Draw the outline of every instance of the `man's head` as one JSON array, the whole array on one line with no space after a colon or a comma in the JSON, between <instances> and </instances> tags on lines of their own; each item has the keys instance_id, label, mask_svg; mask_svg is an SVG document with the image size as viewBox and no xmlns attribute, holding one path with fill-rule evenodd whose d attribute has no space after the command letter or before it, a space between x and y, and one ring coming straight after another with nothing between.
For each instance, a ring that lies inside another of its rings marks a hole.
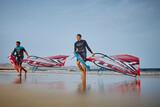
<instances>
[{"instance_id":1,"label":"man's head","mask_svg":"<svg viewBox=\"0 0 160 107\"><path fill-rule=\"evenodd\" d=\"M20 41L16 41L16 46L20 46L21 42Z\"/></svg>"},{"instance_id":2,"label":"man's head","mask_svg":"<svg viewBox=\"0 0 160 107\"><path fill-rule=\"evenodd\" d=\"M81 34L77 34L76 39L77 37L77 41L80 41L82 36Z\"/></svg>"}]
</instances>

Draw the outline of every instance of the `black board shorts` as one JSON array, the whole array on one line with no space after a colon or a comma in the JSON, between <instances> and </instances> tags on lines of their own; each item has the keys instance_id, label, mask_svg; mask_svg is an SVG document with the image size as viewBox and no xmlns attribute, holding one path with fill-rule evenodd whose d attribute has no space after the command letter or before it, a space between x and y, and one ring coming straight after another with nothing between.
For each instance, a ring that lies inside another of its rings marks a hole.
<instances>
[{"instance_id":1,"label":"black board shorts","mask_svg":"<svg viewBox=\"0 0 160 107\"><path fill-rule=\"evenodd\" d=\"M87 57L86 53L84 52L82 53L78 53L85 62L87 61L86 57ZM77 60L78 62L78 59Z\"/></svg>"},{"instance_id":2,"label":"black board shorts","mask_svg":"<svg viewBox=\"0 0 160 107\"><path fill-rule=\"evenodd\" d=\"M16 62L18 65L22 65L22 63L23 57L16 57Z\"/></svg>"}]
</instances>

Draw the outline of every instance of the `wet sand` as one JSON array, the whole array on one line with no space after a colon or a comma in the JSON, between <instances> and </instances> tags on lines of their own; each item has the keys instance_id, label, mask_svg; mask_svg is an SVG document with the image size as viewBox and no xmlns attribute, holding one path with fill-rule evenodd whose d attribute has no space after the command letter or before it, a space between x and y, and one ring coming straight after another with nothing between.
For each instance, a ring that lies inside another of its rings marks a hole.
<instances>
[{"instance_id":1,"label":"wet sand","mask_svg":"<svg viewBox=\"0 0 160 107\"><path fill-rule=\"evenodd\" d=\"M81 76L79 72L75 72L71 73L67 71L59 73L60 72L37 72L33 73L29 72L26 76L19 77L15 72L11 71L6 71L4 72L0 72L0 107L48 107L50 106L57 107L112 107L118 106L119 107L156 107L160 106L160 101L159 103L160 95L160 84L159 86L160 80L160 76L141 76L140 78L136 78L123 75L99 75L96 73L92 74L88 72L86 82Z\"/></svg>"}]
</instances>

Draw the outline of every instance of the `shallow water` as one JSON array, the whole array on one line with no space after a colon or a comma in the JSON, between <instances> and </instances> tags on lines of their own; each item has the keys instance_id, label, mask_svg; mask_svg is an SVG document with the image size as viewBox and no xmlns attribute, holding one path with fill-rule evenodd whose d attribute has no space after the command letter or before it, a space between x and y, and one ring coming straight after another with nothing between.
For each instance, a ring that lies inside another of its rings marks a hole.
<instances>
[{"instance_id":1,"label":"shallow water","mask_svg":"<svg viewBox=\"0 0 160 107\"><path fill-rule=\"evenodd\" d=\"M80 107L103 107L110 106L129 107L127 106L134 107L146 106L148 107L153 106L151 107L156 107L160 106L160 100L159 102L160 96L160 76L143 76L139 78L136 78L123 75L107 75L87 74L86 82L83 77L81 77L80 73L53 73L55 72L49 73L29 73L25 76L19 77L16 73L6 72L0 72L0 107L28 107L32 106L37 107L52 106L59 107L69 107L73 106Z\"/></svg>"}]
</instances>

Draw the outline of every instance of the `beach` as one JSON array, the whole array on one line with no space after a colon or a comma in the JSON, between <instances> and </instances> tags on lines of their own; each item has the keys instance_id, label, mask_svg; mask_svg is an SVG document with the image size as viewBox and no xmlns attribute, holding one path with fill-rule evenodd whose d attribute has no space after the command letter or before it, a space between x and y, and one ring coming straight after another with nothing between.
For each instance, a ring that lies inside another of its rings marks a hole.
<instances>
[{"instance_id":1,"label":"beach","mask_svg":"<svg viewBox=\"0 0 160 107\"><path fill-rule=\"evenodd\" d=\"M109 73L104 73L88 72L86 81L82 79L80 72L73 72L65 70L58 70L38 71L34 72L28 71L27 75L17 76L17 73L13 70L0 70L0 106L3 107L42 107L46 106L67 107L75 107L73 106L80 107L104 107L108 106L112 107L116 106L123 107L136 107L134 106L141 107L158 107L160 104L159 100L160 96L159 89L160 91L160 86L158 85L160 81L160 75L144 75L140 77L132 77L120 74L113 73L109 71Z\"/></svg>"}]
</instances>

